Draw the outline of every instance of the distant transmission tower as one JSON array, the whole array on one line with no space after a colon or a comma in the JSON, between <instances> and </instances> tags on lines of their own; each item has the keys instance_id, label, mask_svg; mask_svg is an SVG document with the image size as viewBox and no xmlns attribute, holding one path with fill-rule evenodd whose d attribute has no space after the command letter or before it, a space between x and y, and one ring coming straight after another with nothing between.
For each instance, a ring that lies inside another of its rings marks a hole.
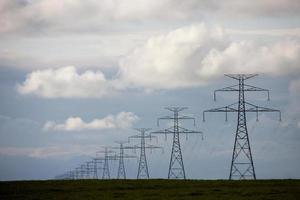
<instances>
[{"instance_id":1,"label":"distant transmission tower","mask_svg":"<svg viewBox=\"0 0 300 200\"><path fill-rule=\"evenodd\" d=\"M173 126L164 130L151 132L151 134L165 134L166 137L168 133L173 135L173 142L171 155L170 162L169 166L168 179L186 179L186 175L185 172L183 158L180 143L180 134L192 134L204 134L200 131L189 130L185 128L184 128L179 125L180 120L193 120L194 122L194 127L195 125L195 118L188 116L183 115L179 115L179 112L184 110L188 108L186 107L166 107L165 109L169 110L169 111L173 112L173 116L167 116L159 118L157 122L159 127L159 121L162 120L173 120Z\"/></svg>"},{"instance_id":2,"label":"distant transmission tower","mask_svg":"<svg viewBox=\"0 0 300 200\"><path fill-rule=\"evenodd\" d=\"M225 112L225 119L227 122L227 112L238 112L238 117L237 126L234 145L231 165L229 179L256 179L256 176L252 156L249 139L246 121L246 112L252 112L256 113L256 119L258 122L258 112L279 112L279 117L281 121L281 114L280 110L277 110L258 106L245 101L245 97L244 93L247 92L258 91L262 91L267 92L269 101L269 90L245 84L244 81L253 77L257 76L257 74L224 74L228 77L237 80L238 84L220 89L214 91L214 100L216 100L216 92L239 92L238 102L231 104L227 106L213 109L205 110L203 113L203 121L205 121L205 112ZM237 108L235 107L237 104Z\"/></svg>"},{"instance_id":3,"label":"distant transmission tower","mask_svg":"<svg viewBox=\"0 0 300 200\"><path fill-rule=\"evenodd\" d=\"M80 177L81 179L85 179L86 177L86 165L85 164L81 164L80 167L79 174L80 172Z\"/></svg>"},{"instance_id":4,"label":"distant transmission tower","mask_svg":"<svg viewBox=\"0 0 300 200\"><path fill-rule=\"evenodd\" d=\"M97 170L97 168L95 168L95 163L93 159L92 161L90 161L86 162L87 177L87 178L92 179L90 178L94 178L95 170Z\"/></svg>"},{"instance_id":5,"label":"distant transmission tower","mask_svg":"<svg viewBox=\"0 0 300 200\"><path fill-rule=\"evenodd\" d=\"M75 179L74 175L74 171L70 171L66 172L60 175L55 176L55 179L66 180L70 180Z\"/></svg>"},{"instance_id":6,"label":"distant transmission tower","mask_svg":"<svg viewBox=\"0 0 300 200\"><path fill-rule=\"evenodd\" d=\"M80 167L76 167L75 170L75 179L80 179L81 178L80 173Z\"/></svg>"},{"instance_id":7,"label":"distant transmission tower","mask_svg":"<svg viewBox=\"0 0 300 200\"><path fill-rule=\"evenodd\" d=\"M119 159L119 164L117 176L117 179L126 179L126 172L124 163L124 159L135 158L137 157L135 156L133 156L124 154L124 149L132 149L132 147L130 147L124 146L124 143L128 143L127 141L125 142L115 142L119 144L119 147L115 147L119 149L119 155L115 156Z\"/></svg>"},{"instance_id":8,"label":"distant transmission tower","mask_svg":"<svg viewBox=\"0 0 300 200\"><path fill-rule=\"evenodd\" d=\"M101 158L95 157L97 158L93 158L94 166L94 170L93 170L94 172L93 179L98 179L98 171L99 169L103 170L103 167L101 167L98 166L98 164L102 164L100 165L102 166L103 162L103 158Z\"/></svg>"},{"instance_id":9,"label":"distant transmission tower","mask_svg":"<svg viewBox=\"0 0 300 200\"><path fill-rule=\"evenodd\" d=\"M103 170L102 179L110 179L109 162L111 160L116 160L116 156L114 151L108 149L108 147L105 147L104 151L98 151L95 153L104 153L104 157L97 157L97 160L102 160L104 161Z\"/></svg>"},{"instance_id":10,"label":"distant transmission tower","mask_svg":"<svg viewBox=\"0 0 300 200\"><path fill-rule=\"evenodd\" d=\"M134 129L138 131L139 131L140 134L138 135L131 136L130 135L129 140L135 138L140 139L140 144L138 145L134 145L133 147L129 147L129 148L140 149L140 153L139 164L138 168L137 179L149 179L149 174L147 161L146 154L146 149L155 149L159 148L162 149L162 147L156 146L150 144L146 144L145 139L150 139L155 137L145 133L150 130L152 129L142 128L138 128L140 129Z\"/></svg>"}]
</instances>

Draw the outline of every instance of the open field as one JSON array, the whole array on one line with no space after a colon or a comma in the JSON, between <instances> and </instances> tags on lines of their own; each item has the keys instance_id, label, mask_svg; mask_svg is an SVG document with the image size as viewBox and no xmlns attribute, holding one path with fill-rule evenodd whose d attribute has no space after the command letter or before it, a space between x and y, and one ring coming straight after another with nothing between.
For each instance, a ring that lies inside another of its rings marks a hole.
<instances>
[{"instance_id":1,"label":"open field","mask_svg":"<svg viewBox=\"0 0 300 200\"><path fill-rule=\"evenodd\" d=\"M300 180L270 180L248 181L202 180L197 181L193 180L182 181L178 180L91 180L61 181L26 181L4 182L0 182L0 199L41 199L45 200L50 199L101 199L188 199L220 199L241 200L245 199L272 200L283 199L281 200L300 199Z\"/></svg>"}]
</instances>

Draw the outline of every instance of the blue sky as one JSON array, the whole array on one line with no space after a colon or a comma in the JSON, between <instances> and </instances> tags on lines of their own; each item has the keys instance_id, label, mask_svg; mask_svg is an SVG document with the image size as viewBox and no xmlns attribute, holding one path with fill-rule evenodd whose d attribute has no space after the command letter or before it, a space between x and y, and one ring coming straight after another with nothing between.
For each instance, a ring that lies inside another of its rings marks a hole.
<instances>
[{"instance_id":1,"label":"blue sky","mask_svg":"<svg viewBox=\"0 0 300 200\"><path fill-rule=\"evenodd\" d=\"M233 80L224 77L223 73L256 73L260 75L248 81L251 85L271 89L271 101L266 101L266 96L261 93L247 93L246 97L249 101L259 105L282 110L282 123L276 114L261 113L259 122L255 122L255 115L248 114L248 128L257 178L300 178L300 117L298 104L300 97L300 2L295 0L231 1L224 3L216 1L198 1L188 0L183 2L175 0L152 1L148 0L126 2L117 0L98 1L14 0L2 0L0 4L0 142L0 180L29 179L48 179L73 168L95 156L95 152L105 146L117 146L114 141L127 140L127 137L136 133L133 128L146 127L155 130L168 126L156 127L156 119L169 113L162 108L169 106L188 106L186 113L195 115L197 126L193 127L191 123L184 123L186 127L204 131L204 138L193 136L181 138L187 178L206 179L224 179L228 178L236 123L236 115L230 115L228 122L224 123L224 116L220 114L208 114L206 122L202 123L202 110L226 105L237 100L237 96L232 94L220 94L217 101L213 102L213 90L235 84ZM167 174L171 145L171 136L166 142L162 135L156 144L166 147L163 155L160 151L149 152L148 157L150 176L166 178ZM136 160L126 161L127 177L135 178L137 167ZM112 163L112 176L116 175L117 163Z\"/></svg>"}]
</instances>

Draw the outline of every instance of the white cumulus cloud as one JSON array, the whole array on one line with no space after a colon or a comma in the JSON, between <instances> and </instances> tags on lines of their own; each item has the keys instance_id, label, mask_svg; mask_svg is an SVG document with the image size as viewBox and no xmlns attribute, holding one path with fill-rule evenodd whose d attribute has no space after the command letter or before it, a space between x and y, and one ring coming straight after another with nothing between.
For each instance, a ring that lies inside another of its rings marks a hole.
<instances>
[{"instance_id":1,"label":"white cumulus cloud","mask_svg":"<svg viewBox=\"0 0 300 200\"><path fill-rule=\"evenodd\" d=\"M249 41L244 41L230 42L222 28L218 27L214 28L210 28L204 24L198 24L177 29L166 34L149 38L143 46L138 47L120 62L120 79L125 83L134 87L140 87L156 89L164 89L188 87L202 85L224 73L265 73L273 75L281 75L300 72L300 45L298 41L293 41L287 40L264 45Z\"/></svg>"},{"instance_id":2,"label":"white cumulus cloud","mask_svg":"<svg viewBox=\"0 0 300 200\"><path fill-rule=\"evenodd\" d=\"M109 115L103 118L99 119L95 119L89 122L87 122L83 121L80 117L71 117L67 119L66 119L64 123L58 123L51 121L47 121L44 126L44 130L51 130L72 131L76 131L91 130L112 129L118 129L116 128L123 129L128 128L132 126L134 122L136 122L139 118L138 116L131 112L121 112L116 115Z\"/></svg>"},{"instance_id":3,"label":"white cumulus cloud","mask_svg":"<svg viewBox=\"0 0 300 200\"><path fill-rule=\"evenodd\" d=\"M99 98L132 88L148 90L165 89L172 89L202 86L206 84L225 73L264 73L275 76L300 73L300 44L298 40L289 39L261 44L253 41L231 41L222 27L210 27L202 23L179 28L164 34L158 35L151 37L142 45L138 46L120 59L118 72L113 79L106 79L104 74L100 71L94 71L88 70L80 74L75 67L70 66L56 69L38 70L29 74L24 82L18 86L18 91L22 94L33 94L47 98L70 97L85 98Z\"/></svg>"},{"instance_id":4,"label":"white cumulus cloud","mask_svg":"<svg viewBox=\"0 0 300 200\"><path fill-rule=\"evenodd\" d=\"M23 84L17 86L17 90L22 94L33 94L44 97L48 98L52 98L63 97L61 98L74 97L84 98L91 97L100 97L104 96L108 94L112 94L115 90L113 83L105 78L104 74L100 71L92 71L88 70L81 74L77 71L75 67L71 66L56 69L36 70L27 75L27 77Z\"/></svg>"},{"instance_id":5,"label":"white cumulus cloud","mask_svg":"<svg viewBox=\"0 0 300 200\"><path fill-rule=\"evenodd\" d=\"M242 41L240 42L232 42L229 46L222 50L213 48L211 50L203 59L200 66L198 73L200 74L209 72L213 74L213 73L266 73L270 75L283 75L300 72L300 46L299 42L291 41L283 41L277 42L273 44L264 45L260 45L253 42L247 41Z\"/></svg>"},{"instance_id":6,"label":"white cumulus cloud","mask_svg":"<svg viewBox=\"0 0 300 200\"><path fill-rule=\"evenodd\" d=\"M220 48L226 44L226 39L223 31L220 27L212 28L207 27L205 24L198 24L177 29L166 34L149 38L143 46L138 47L132 52L120 61L120 74L122 81L134 86L157 89L164 88L178 88L198 85L206 81L209 72L200 74L196 73L201 67L201 61L208 53L212 47Z\"/></svg>"}]
</instances>

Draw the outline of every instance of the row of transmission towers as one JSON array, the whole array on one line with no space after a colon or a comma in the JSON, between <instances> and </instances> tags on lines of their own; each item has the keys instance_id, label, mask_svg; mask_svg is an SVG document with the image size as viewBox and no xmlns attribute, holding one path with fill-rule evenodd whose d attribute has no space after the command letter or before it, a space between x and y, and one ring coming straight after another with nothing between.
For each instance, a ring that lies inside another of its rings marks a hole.
<instances>
[{"instance_id":1,"label":"row of transmission towers","mask_svg":"<svg viewBox=\"0 0 300 200\"><path fill-rule=\"evenodd\" d=\"M173 139L168 172L168 179L186 179L186 175L185 171L182 151L180 143L180 137L183 133L187 137L191 134L201 134L203 140L203 133L200 131L192 130L182 127L183 121L192 120L195 127L195 118L181 113L188 107L167 107L165 108L173 114L157 118L157 127L162 120L171 120L172 124L169 128L153 131L149 133L150 129L144 128L136 129L139 133L138 135L130 136L128 142L134 139L139 139L139 143L131 146L124 142L118 142L119 146L119 152L117 155L114 151L106 149L98 153L102 153L105 155L101 157L96 156L92 161L89 161L73 170L57 177L60 179L66 179L98 178L97 174L98 170L103 170L102 179L110 179L109 166L109 161L114 160L119 160L119 165L117 179L126 179L126 173L124 159L135 158L135 156L125 154L124 151L128 149L140 150L138 169L137 174L137 178L148 179L150 176L147 162L146 149L162 149L162 147L149 144L145 140L151 140L155 134L164 134L166 139L168 135L172 135ZM280 110L259 106L245 100L245 92L266 92L268 101L270 100L269 90L246 84L245 81L258 75L256 74L226 74L224 75L237 81L237 84L220 89L214 90L214 101L216 101L216 94L219 92L238 92L238 101L229 105L203 111L203 121L205 121L205 114L209 112L224 112L226 122L228 113L237 112L237 125L231 162L229 179L256 179L254 164L250 145L250 141L247 126L246 113L251 112L256 114L256 121L258 121L258 114L261 112L278 112L280 121L281 121L281 114ZM98 163L102 163L100 168Z\"/></svg>"},{"instance_id":2,"label":"row of transmission towers","mask_svg":"<svg viewBox=\"0 0 300 200\"><path fill-rule=\"evenodd\" d=\"M167 110L172 112L172 115L158 118L157 123L158 127L161 120L172 120L174 124L170 127L165 129L150 132L151 128L137 128L138 134L128 137L128 141L118 141L119 147L106 147L102 150L96 152L96 157L92 158L92 160L85 163L74 169L56 177L58 179L96 179L100 178L98 175L100 170L102 170L102 179L111 179L109 165L110 161L119 161L118 171L116 178L119 179L126 179L126 172L124 159L137 158L137 156L125 154L125 150L139 150L138 167L136 179L150 179L146 150L161 149L163 154L164 150L163 147L147 143L155 138L157 141L157 136L154 134L164 134L166 139L170 133L173 137L172 148L170 158L168 174L168 179L186 179L186 175L184 165L182 151L180 143L180 135L185 134L187 139L189 134L201 134L203 140L203 135L201 131L191 130L184 128L180 122L184 120L192 120L195 127L195 118L179 113L188 107L166 107ZM131 146L132 141L140 140ZM118 149L118 153L114 152Z\"/></svg>"},{"instance_id":3,"label":"row of transmission towers","mask_svg":"<svg viewBox=\"0 0 300 200\"><path fill-rule=\"evenodd\" d=\"M111 179L111 175L110 168L111 161L118 161L118 169L116 179L126 179L126 171L124 159L138 158L134 155L129 155L124 152L129 149L134 150L135 153L138 148L140 151L139 164L138 166L137 179L144 178L149 178L149 174L148 169L145 149L162 148L154 145L147 145L145 141L148 138L154 137L149 134L145 134L148 129L142 128L138 130L140 134L128 137L128 141L121 141L115 142L120 145L117 147L104 147L103 149L96 152L96 156L92 158L92 160L86 162L73 170L67 172L63 174L55 177L58 179ZM140 144L128 145L131 138L140 139ZM97 175L102 171L102 176ZM118 152L114 151L118 149Z\"/></svg>"}]
</instances>

